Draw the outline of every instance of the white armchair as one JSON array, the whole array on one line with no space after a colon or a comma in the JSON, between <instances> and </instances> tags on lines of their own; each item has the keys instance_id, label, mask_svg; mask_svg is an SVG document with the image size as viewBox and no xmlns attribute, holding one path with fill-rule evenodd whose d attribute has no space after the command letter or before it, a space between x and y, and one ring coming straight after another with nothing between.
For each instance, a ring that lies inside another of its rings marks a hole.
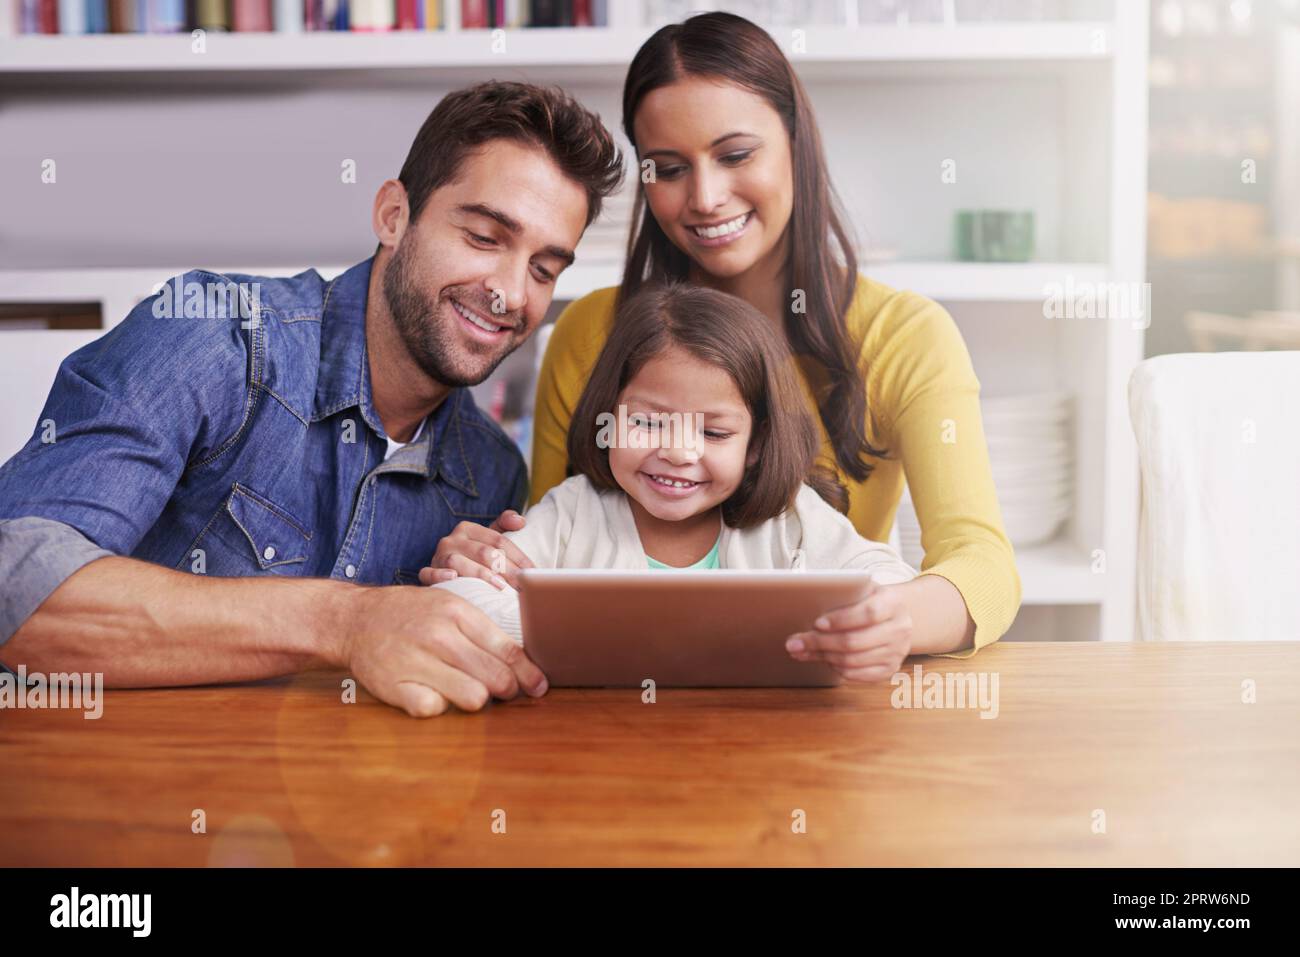
<instances>
[{"instance_id":1,"label":"white armchair","mask_svg":"<svg viewBox=\"0 0 1300 957\"><path fill-rule=\"evenodd\" d=\"M1139 363L1129 382L1130 413L1137 442L1141 477L1141 507L1137 568L1137 633L1142 640L1300 640L1300 351L1165 355Z\"/></svg>"}]
</instances>

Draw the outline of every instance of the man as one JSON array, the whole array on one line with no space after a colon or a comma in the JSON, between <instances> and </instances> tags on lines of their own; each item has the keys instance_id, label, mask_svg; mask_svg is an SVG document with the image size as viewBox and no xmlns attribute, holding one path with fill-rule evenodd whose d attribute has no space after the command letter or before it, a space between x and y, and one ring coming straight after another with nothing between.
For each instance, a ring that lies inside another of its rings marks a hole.
<instances>
[{"instance_id":1,"label":"man","mask_svg":"<svg viewBox=\"0 0 1300 957\"><path fill-rule=\"evenodd\" d=\"M414 582L439 542L461 521L488 522L525 500L526 473L520 452L475 405L466 387L480 382L539 326L582 233L621 179L623 159L600 120L561 92L513 83L487 83L450 94L437 105L419 131L398 179L384 182L372 207L377 253L327 284L313 270L285 280L188 272L136 307L123 323L63 362L33 439L0 470L0 661L33 672L102 672L109 686L154 686L253 680L319 667L344 667L378 698L418 716L482 707L492 698L546 692L545 678L516 645L470 605L438 588L374 587Z\"/></svg>"}]
</instances>

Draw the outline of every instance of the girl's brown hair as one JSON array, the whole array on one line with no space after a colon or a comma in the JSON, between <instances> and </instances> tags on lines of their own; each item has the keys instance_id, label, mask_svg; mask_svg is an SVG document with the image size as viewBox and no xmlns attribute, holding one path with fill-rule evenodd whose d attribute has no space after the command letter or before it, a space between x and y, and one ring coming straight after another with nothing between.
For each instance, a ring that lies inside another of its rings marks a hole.
<instances>
[{"instance_id":1,"label":"girl's brown hair","mask_svg":"<svg viewBox=\"0 0 1300 957\"><path fill-rule=\"evenodd\" d=\"M704 287L677 283L645 286L637 294L622 301L614 326L575 408L566 441L570 466L600 489L619 489L610 467L608 450L597 441L603 414L616 415L619 395L646 362L674 346L729 373L749 410L753 421L747 456L752 461L736 491L722 505L722 518L730 527L745 528L772 519L791 506L805 480L841 512L847 507L847 494L831 474L814 468L819 442L815 424L806 409L788 349L766 318L756 309L737 297Z\"/></svg>"},{"instance_id":2,"label":"girl's brown hair","mask_svg":"<svg viewBox=\"0 0 1300 957\"><path fill-rule=\"evenodd\" d=\"M884 457L887 453L870 445L866 433L867 406L864 376L859 366L859 346L851 340L844 318L857 286L857 260L827 169L820 136L807 94L785 55L766 31L742 17L716 11L691 17L682 23L662 27L643 44L630 65L623 91L623 128L634 149L638 149L633 126L637 110L646 94L691 75L724 79L764 98L782 118L791 142L794 186L788 252L784 267L785 302L791 303L794 290L803 290L807 313L785 316L785 333L794 352L812 357L828 371L829 389L815 398L839 466L851 479L863 481L873 469L866 456ZM645 281L686 280L691 260L669 240L646 206L644 184L639 182L627 259L619 298L633 296Z\"/></svg>"}]
</instances>

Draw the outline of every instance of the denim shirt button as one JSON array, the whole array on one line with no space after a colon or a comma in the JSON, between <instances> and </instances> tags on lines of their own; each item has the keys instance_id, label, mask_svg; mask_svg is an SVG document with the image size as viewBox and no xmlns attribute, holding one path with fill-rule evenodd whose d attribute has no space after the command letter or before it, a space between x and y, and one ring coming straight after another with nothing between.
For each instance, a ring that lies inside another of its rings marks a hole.
<instances>
[{"instance_id":1,"label":"denim shirt button","mask_svg":"<svg viewBox=\"0 0 1300 957\"><path fill-rule=\"evenodd\" d=\"M354 578L356 574L356 568L354 564L349 564L344 568L344 573L347 578L350 579Z\"/></svg>"},{"instance_id":2,"label":"denim shirt button","mask_svg":"<svg viewBox=\"0 0 1300 957\"><path fill-rule=\"evenodd\" d=\"M263 552L263 556L266 561L270 561L274 559L276 555L276 551L274 547L268 545Z\"/></svg>"}]
</instances>

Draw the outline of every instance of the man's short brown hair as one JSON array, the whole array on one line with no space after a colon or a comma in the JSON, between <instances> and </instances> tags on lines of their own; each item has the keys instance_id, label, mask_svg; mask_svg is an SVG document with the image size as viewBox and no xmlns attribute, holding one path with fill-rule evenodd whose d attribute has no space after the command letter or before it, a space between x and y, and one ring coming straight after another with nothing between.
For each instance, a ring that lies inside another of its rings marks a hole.
<instances>
[{"instance_id":1,"label":"man's short brown hair","mask_svg":"<svg viewBox=\"0 0 1300 957\"><path fill-rule=\"evenodd\" d=\"M449 93L434 107L417 134L398 177L407 191L411 221L416 221L430 193L456 178L465 156L490 140L506 139L543 148L566 176L583 186L588 198L587 226L600 214L602 200L619 187L624 171L623 158L612 137L598 117L560 89L515 82L489 81Z\"/></svg>"}]
</instances>

